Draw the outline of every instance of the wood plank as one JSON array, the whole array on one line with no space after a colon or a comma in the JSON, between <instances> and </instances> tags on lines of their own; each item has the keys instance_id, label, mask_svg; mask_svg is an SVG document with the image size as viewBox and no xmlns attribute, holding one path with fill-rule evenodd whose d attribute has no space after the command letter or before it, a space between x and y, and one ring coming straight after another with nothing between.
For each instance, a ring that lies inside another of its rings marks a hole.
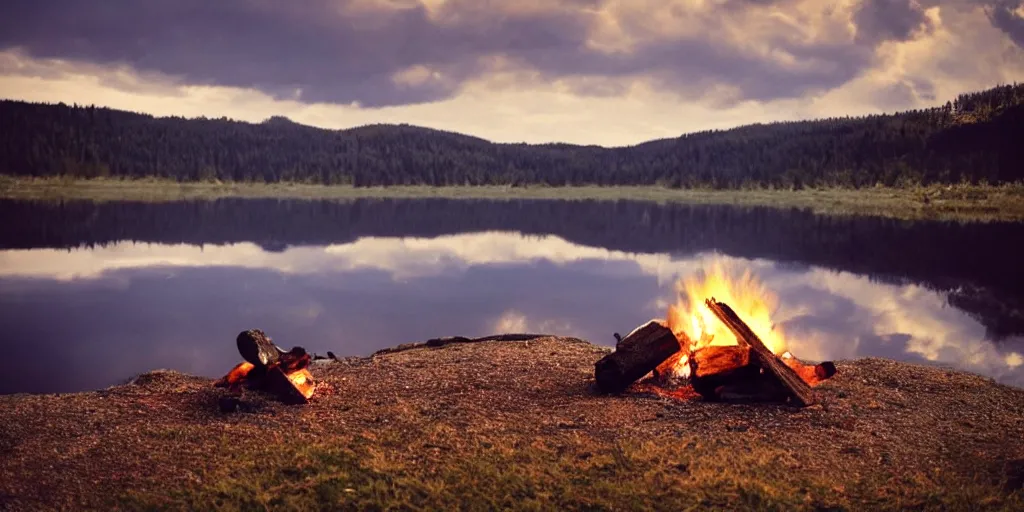
<instances>
[{"instance_id":1,"label":"wood plank","mask_svg":"<svg viewBox=\"0 0 1024 512\"><path fill-rule=\"evenodd\" d=\"M751 348L751 358L768 373L775 377L788 391L794 404L801 406L807 406L815 403L814 393L810 386L791 368L778 356L768 349L760 339L728 305L711 298L705 301L708 308L733 332L740 344L746 344Z\"/></svg>"},{"instance_id":2,"label":"wood plank","mask_svg":"<svg viewBox=\"0 0 1024 512\"><path fill-rule=\"evenodd\" d=\"M595 378L598 388L604 393L621 393L633 383L656 368L681 350L680 343L670 329L657 320L652 320L646 324L637 328L617 343L616 350L595 363Z\"/></svg>"},{"instance_id":3,"label":"wood plank","mask_svg":"<svg viewBox=\"0 0 1024 512\"><path fill-rule=\"evenodd\" d=\"M694 351L691 357L691 376L695 378L705 377L720 373L728 372L750 365L750 347L736 345L734 346L710 346Z\"/></svg>"}]
</instances>

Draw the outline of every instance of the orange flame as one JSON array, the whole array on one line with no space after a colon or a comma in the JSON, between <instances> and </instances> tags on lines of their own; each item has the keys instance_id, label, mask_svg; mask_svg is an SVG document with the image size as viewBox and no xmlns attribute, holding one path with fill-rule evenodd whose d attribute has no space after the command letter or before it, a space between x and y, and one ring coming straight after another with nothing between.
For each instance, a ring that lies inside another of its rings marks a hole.
<instances>
[{"instance_id":1,"label":"orange flame","mask_svg":"<svg viewBox=\"0 0 1024 512\"><path fill-rule=\"evenodd\" d=\"M677 283L678 303L670 306L667 317L669 327L681 341L690 340L690 350L696 350L708 346L725 346L738 344L734 335L705 305L705 299L714 298L729 305L761 339L768 348L777 354L785 353L786 345L782 331L774 326L771 317L777 307L777 299L748 269L740 273L723 262L713 262L695 276L681 280Z\"/></svg>"},{"instance_id":2,"label":"orange flame","mask_svg":"<svg viewBox=\"0 0 1024 512\"><path fill-rule=\"evenodd\" d=\"M301 393L308 401L313 395L316 389L316 384L311 374L308 369L304 368L299 370L286 374L287 378L291 381L295 389Z\"/></svg>"},{"instance_id":3,"label":"orange flame","mask_svg":"<svg viewBox=\"0 0 1024 512\"><path fill-rule=\"evenodd\" d=\"M215 382L215 386L220 387L236 388L243 383L250 371L254 369L254 365L248 362L242 362L237 365L222 378Z\"/></svg>"}]
</instances>

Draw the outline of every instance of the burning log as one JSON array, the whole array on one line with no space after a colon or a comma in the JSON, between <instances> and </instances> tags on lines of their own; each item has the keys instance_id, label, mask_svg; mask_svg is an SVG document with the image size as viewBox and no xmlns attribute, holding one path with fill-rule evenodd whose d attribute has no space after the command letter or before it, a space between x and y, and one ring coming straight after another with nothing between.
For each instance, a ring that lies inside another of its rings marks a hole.
<instances>
[{"instance_id":1,"label":"burning log","mask_svg":"<svg viewBox=\"0 0 1024 512\"><path fill-rule=\"evenodd\" d=\"M246 381L246 379L249 374L255 367L252 363L245 361L237 365L222 378L215 382L215 387L226 387L233 390L238 390Z\"/></svg>"},{"instance_id":2,"label":"burning log","mask_svg":"<svg viewBox=\"0 0 1024 512\"><path fill-rule=\"evenodd\" d=\"M705 301L707 306L734 334L741 345L745 344L749 347L751 359L759 366L774 377L785 389L792 398L794 403L800 406L806 406L815 403L815 398L810 386L788 365L778 356L772 352L729 306L712 298Z\"/></svg>"},{"instance_id":3,"label":"burning log","mask_svg":"<svg viewBox=\"0 0 1024 512\"><path fill-rule=\"evenodd\" d=\"M655 380L662 385L671 385L683 376L679 374L679 368L686 363L688 355L686 350L681 350L674 354L657 366L653 372Z\"/></svg>"},{"instance_id":4,"label":"burning log","mask_svg":"<svg viewBox=\"0 0 1024 512\"><path fill-rule=\"evenodd\" d=\"M737 370L750 365L750 347L736 346L709 346L695 351L690 359L691 373L692 378L701 378Z\"/></svg>"},{"instance_id":5,"label":"burning log","mask_svg":"<svg viewBox=\"0 0 1024 512\"><path fill-rule=\"evenodd\" d=\"M239 352L245 361L237 365L222 378L215 382L216 387L225 387L236 392L241 391L243 384L250 389L262 390L274 394L283 402L292 404L307 403L315 391L317 383L308 369L312 357L300 346L286 352L275 345L261 330L253 329L239 333L236 342Z\"/></svg>"},{"instance_id":6,"label":"burning log","mask_svg":"<svg viewBox=\"0 0 1024 512\"><path fill-rule=\"evenodd\" d=\"M303 404L308 402L315 390L315 382L308 369L304 368L295 372L287 373L279 365L271 369L263 380L262 389L277 395L281 401L290 404Z\"/></svg>"},{"instance_id":7,"label":"burning log","mask_svg":"<svg viewBox=\"0 0 1024 512\"><path fill-rule=\"evenodd\" d=\"M680 343L673 332L660 322L653 320L636 329L618 342L615 351L599 360L595 365L595 377L598 388L604 393L618 393L623 391L634 382L657 368L681 349Z\"/></svg>"},{"instance_id":8,"label":"burning log","mask_svg":"<svg viewBox=\"0 0 1024 512\"><path fill-rule=\"evenodd\" d=\"M760 368L750 362L750 351L749 347L733 346L709 346L693 352L689 359L690 371L690 383L694 390L708 400L722 400L721 391L722 386L730 386L743 385L759 380L760 376Z\"/></svg>"},{"instance_id":9,"label":"burning log","mask_svg":"<svg viewBox=\"0 0 1024 512\"><path fill-rule=\"evenodd\" d=\"M812 386L831 377L837 373L837 369L834 363L830 361L823 362L813 366L804 363L787 352L782 358L786 365L793 369L803 380Z\"/></svg>"}]
</instances>

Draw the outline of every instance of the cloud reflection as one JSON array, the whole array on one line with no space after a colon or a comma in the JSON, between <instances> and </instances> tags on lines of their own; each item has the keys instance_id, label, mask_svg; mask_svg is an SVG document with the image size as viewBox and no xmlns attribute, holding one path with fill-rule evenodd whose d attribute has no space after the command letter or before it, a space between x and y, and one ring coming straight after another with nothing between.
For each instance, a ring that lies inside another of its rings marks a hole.
<instances>
[{"instance_id":1,"label":"cloud reflection","mask_svg":"<svg viewBox=\"0 0 1024 512\"><path fill-rule=\"evenodd\" d=\"M478 336L500 332L549 332L611 344L611 332L624 332L650 318L661 316L674 297L674 281L718 259L755 273L781 298L776 318L797 356L817 360L877 356L910 361L947 364L987 375L1009 384L1024 386L1024 339L1017 337L995 342L986 339L984 326L964 312L948 305L944 295L915 284L892 284L851 273L710 254L681 258L666 254L635 254L573 244L557 237L495 232L430 238L364 238L348 244L266 251L255 245L196 246L122 243L93 249L0 251L0 330L8 335L0 346L17 361L36 360L36 367L10 369L0 380L0 391L65 391L106 386L133 373L164 366L215 377L237 359L231 339L242 329L261 326L285 344L302 344L315 351L360 354L404 342L450 335ZM56 362L66 369L60 383L40 380Z\"/></svg>"}]
</instances>

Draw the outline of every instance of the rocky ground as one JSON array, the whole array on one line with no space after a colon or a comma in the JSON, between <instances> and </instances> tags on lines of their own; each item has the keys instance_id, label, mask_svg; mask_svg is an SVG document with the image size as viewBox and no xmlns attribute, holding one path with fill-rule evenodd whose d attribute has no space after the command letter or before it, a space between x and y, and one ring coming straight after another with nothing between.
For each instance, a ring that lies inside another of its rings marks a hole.
<instances>
[{"instance_id":1,"label":"rocky ground","mask_svg":"<svg viewBox=\"0 0 1024 512\"><path fill-rule=\"evenodd\" d=\"M187 510L316 509L336 510L413 509L675 509L848 509L1021 510L1024 499L1024 392L972 374L874 359L838 363L839 374L816 389L821 403L804 409L773 405L733 405L664 398L641 392L606 397L593 392L593 365L607 350L576 339L545 338L528 341L468 343L410 349L314 365L313 374L324 384L311 404L291 407L251 394L244 396L249 412L221 413L217 401L226 391L212 387L213 380L160 371L141 375L128 384L93 393L0 396L0 510L94 509L99 510L180 509Z\"/></svg>"}]
</instances>

